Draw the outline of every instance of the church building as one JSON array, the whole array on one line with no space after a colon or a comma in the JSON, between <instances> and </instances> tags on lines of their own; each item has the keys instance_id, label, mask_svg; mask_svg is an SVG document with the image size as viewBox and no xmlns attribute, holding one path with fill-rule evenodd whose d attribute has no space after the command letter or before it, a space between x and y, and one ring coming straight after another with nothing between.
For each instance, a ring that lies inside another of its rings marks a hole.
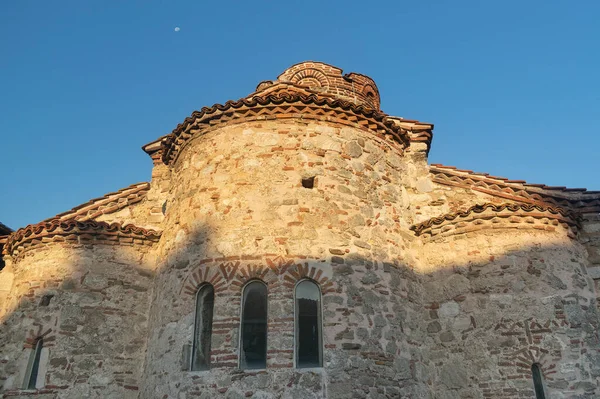
<instances>
[{"instance_id":1,"label":"church building","mask_svg":"<svg viewBox=\"0 0 600 399\"><path fill-rule=\"evenodd\" d=\"M171 132L141 147L152 160L151 181L133 184L38 223L14 230L0 224L0 398L205 399L303 399L414 398L447 399L600 398L600 191L552 187L427 162L434 125L382 113L378 86L367 76L310 60L291 66L274 80L263 81L247 97L195 111Z\"/></svg>"}]
</instances>

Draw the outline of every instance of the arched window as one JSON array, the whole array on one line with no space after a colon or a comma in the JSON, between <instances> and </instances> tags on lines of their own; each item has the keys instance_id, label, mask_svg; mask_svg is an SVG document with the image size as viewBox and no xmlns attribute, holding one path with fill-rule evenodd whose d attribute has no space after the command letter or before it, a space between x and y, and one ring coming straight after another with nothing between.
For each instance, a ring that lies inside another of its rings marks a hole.
<instances>
[{"instance_id":1,"label":"arched window","mask_svg":"<svg viewBox=\"0 0 600 399\"><path fill-rule=\"evenodd\" d=\"M26 376L24 384L24 389L29 389L31 390L36 389L36 384L38 376L41 354L43 347L43 339L39 338L36 342L30 355L26 373Z\"/></svg>"},{"instance_id":2,"label":"arched window","mask_svg":"<svg viewBox=\"0 0 600 399\"><path fill-rule=\"evenodd\" d=\"M313 282L309 280L304 280L296 285L295 294L295 326L296 348L296 365L299 368L314 367L322 367L322 361L321 295L319 287Z\"/></svg>"},{"instance_id":3,"label":"arched window","mask_svg":"<svg viewBox=\"0 0 600 399\"><path fill-rule=\"evenodd\" d=\"M267 338L267 288L265 284L259 281L253 281L245 286L243 293L241 331L240 369L259 369L266 368Z\"/></svg>"},{"instance_id":4,"label":"arched window","mask_svg":"<svg viewBox=\"0 0 600 399\"><path fill-rule=\"evenodd\" d=\"M542 372L541 367L538 363L534 363L531 368L534 386L535 393L536 395L536 399L545 399L545 396L543 382L543 376Z\"/></svg>"},{"instance_id":5,"label":"arched window","mask_svg":"<svg viewBox=\"0 0 600 399\"><path fill-rule=\"evenodd\" d=\"M193 347L192 352L192 360L191 371L206 370L210 369L210 358L213 314L214 302L214 290L213 286L209 284L204 284L198 291L196 297L196 308Z\"/></svg>"}]
</instances>

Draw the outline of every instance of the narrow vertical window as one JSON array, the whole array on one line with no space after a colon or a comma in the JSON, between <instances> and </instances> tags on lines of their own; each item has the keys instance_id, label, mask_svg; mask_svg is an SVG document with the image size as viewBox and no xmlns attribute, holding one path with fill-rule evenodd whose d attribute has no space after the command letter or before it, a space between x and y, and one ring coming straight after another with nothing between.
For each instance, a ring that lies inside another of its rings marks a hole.
<instances>
[{"instance_id":1,"label":"narrow vertical window","mask_svg":"<svg viewBox=\"0 0 600 399\"><path fill-rule=\"evenodd\" d=\"M305 280L297 284L295 291L295 312L296 364L297 368L318 367L322 367L322 340L321 317L321 296L319 287L313 281Z\"/></svg>"},{"instance_id":2,"label":"narrow vertical window","mask_svg":"<svg viewBox=\"0 0 600 399\"><path fill-rule=\"evenodd\" d=\"M267 338L267 288L265 284L259 281L253 281L244 288L243 294L242 311L240 367L243 369L259 369L266 368Z\"/></svg>"},{"instance_id":3,"label":"narrow vertical window","mask_svg":"<svg viewBox=\"0 0 600 399\"><path fill-rule=\"evenodd\" d=\"M36 388L36 384L38 376L41 354L43 346L43 341L40 337L36 342L31 352L27 368L26 374L26 378L24 384L24 388L32 390Z\"/></svg>"},{"instance_id":4,"label":"narrow vertical window","mask_svg":"<svg viewBox=\"0 0 600 399\"><path fill-rule=\"evenodd\" d=\"M531 371L532 369L532 374L536 399L545 399L545 396L543 382L543 376L540 365L536 363L532 365Z\"/></svg>"},{"instance_id":5,"label":"narrow vertical window","mask_svg":"<svg viewBox=\"0 0 600 399\"><path fill-rule=\"evenodd\" d=\"M196 298L196 308L193 347L192 352L192 360L191 371L208 370L210 367L210 358L211 344L214 298L214 290L213 286L209 284L205 284L198 290Z\"/></svg>"}]
</instances>

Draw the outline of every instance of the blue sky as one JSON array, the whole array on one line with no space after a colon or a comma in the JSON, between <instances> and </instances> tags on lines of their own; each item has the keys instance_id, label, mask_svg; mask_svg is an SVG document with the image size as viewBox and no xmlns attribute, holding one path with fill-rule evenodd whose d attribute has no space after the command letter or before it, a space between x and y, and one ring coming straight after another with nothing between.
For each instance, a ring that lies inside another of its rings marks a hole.
<instances>
[{"instance_id":1,"label":"blue sky","mask_svg":"<svg viewBox=\"0 0 600 399\"><path fill-rule=\"evenodd\" d=\"M597 174L600 164L600 1L526 1L304 1L300 2L252 1L4 1L0 6L0 145L4 171L0 199L0 221L15 229L45 219L86 201L137 182L150 180L151 161L139 147L169 132L195 109L248 95L261 80L276 78L286 67L304 60L318 60L373 77L380 89L384 113L435 123L434 138L430 161L532 182L600 190Z\"/></svg>"}]
</instances>

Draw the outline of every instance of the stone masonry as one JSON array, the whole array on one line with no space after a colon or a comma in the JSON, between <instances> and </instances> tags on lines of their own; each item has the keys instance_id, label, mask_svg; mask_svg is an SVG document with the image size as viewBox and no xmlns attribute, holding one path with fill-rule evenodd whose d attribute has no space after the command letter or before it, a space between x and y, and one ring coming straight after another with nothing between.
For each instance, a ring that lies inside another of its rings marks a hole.
<instances>
[{"instance_id":1,"label":"stone masonry","mask_svg":"<svg viewBox=\"0 0 600 399\"><path fill-rule=\"evenodd\" d=\"M426 163L434 126L381 113L378 87L369 77L313 61L291 66L275 80L260 82L254 94L195 112L169 134L143 147L154 163L151 183L138 183L26 228L0 230L4 267L0 272L0 395L4 398L140 398L147 399L268 398L415 398L448 399L535 398L531 365L541 366L546 398L600 398L600 351L598 294L600 290L600 192L546 186ZM323 368L295 368L294 286L306 277L319 285L322 297ZM245 283L256 279L265 282L268 292L267 368L246 371L239 367L241 296ZM215 295L209 371L189 371L197 290L203 283L213 284ZM29 359L38 339L43 338L36 389L25 389Z\"/></svg>"}]
</instances>

